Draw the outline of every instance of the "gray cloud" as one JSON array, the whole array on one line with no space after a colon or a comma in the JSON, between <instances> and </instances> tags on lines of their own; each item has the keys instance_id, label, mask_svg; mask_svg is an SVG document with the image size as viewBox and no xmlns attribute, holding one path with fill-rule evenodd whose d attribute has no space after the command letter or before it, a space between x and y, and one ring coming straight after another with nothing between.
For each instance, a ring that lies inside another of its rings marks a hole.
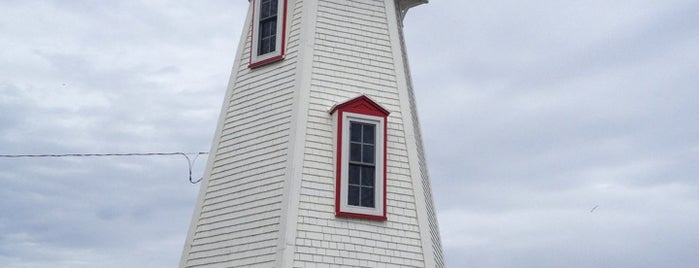
<instances>
[{"instance_id":1,"label":"gray cloud","mask_svg":"<svg viewBox=\"0 0 699 268\"><path fill-rule=\"evenodd\" d=\"M0 145L3 153L132 152L157 151L193 151L208 150L233 56L235 40L239 35L240 27L223 32L220 25L236 25L232 12L245 3L231 5L222 1L200 1L195 4L119 2L95 4L65 1L27 2L3 2L0 21L3 28L0 57ZM0 194L4 200L0 205L0 260L4 267L171 267L178 262L198 187L187 183L187 165L182 156L154 158L1 159ZM200 158L195 166L194 175L201 176L204 159Z\"/></svg>"},{"instance_id":2,"label":"gray cloud","mask_svg":"<svg viewBox=\"0 0 699 268\"><path fill-rule=\"evenodd\" d=\"M460 8L437 2L413 11L406 26L407 36L429 162L449 264L453 267L691 267L699 263L691 249L699 246L697 231L699 204L698 168L699 127L696 123L699 79L695 75L699 26L695 17L696 5L688 1L658 2L537 2L537 6L509 1L472 1ZM437 30L446 22L452 26L450 32Z\"/></svg>"},{"instance_id":3,"label":"gray cloud","mask_svg":"<svg viewBox=\"0 0 699 268\"><path fill-rule=\"evenodd\" d=\"M696 3L681 1L540 1L534 4L517 1L435 1L410 11L404 24L432 180L449 267L695 267L699 262L694 253L699 241L699 187L699 127L697 123L699 40ZM166 151L208 151L248 2L213 0L193 3L124 1L101 3L74 1L3 1L0 8L0 141L0 153ZM0 159L0 197L0 262L7 267L170 267L178 262L198 188L186 182L186 162L180 157L157 158ZM201 174L205 159L199 158L194 174Z\"/></svg>"}]
</instances>

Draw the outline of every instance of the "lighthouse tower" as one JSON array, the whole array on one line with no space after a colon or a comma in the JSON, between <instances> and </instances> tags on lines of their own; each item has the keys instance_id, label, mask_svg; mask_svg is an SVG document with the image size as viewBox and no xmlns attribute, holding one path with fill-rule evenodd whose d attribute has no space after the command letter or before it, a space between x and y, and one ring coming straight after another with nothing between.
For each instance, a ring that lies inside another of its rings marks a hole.
<instances>
[{"instance_id":1,"label":"lighthouse tower","mask_svg":"<svg viewBox=\"0 0 699 268\"><path fill-rule=\"evenodd\" d=\"M407 10L428 0L251 0L247 17L188 235L179 267L444 267L440 238L425 160L403 38L402 22Z\"/></svg>"}]
</instances>

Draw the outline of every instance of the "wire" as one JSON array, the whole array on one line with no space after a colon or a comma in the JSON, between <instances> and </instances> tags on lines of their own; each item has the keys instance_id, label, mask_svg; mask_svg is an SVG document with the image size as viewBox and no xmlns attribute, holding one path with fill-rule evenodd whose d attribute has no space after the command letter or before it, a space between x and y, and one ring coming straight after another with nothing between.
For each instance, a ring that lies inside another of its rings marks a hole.
<instances>
[{"instance_id":1,"label":"wire","mask_svg":"<svg viewBox=\"0 0 699 268\"><path fill-rule=\"evenodd\" d=\"M51 158L74 157L120 157L143 156L164 156L181 155L186 159L188 166L188 175L190 183L195 184L201 181L203 177L195 181L192 178L192 168L199 155L203 155L210 154L207 152L187 152L189 153L181 152L146 152L142 153L76 153L54 154L0 154L0 158ZM190 159L189 155L194 155L194 159Z\"/></svg>"},{"instance_id":2,"label":"wire","mask_svg":"<svg viewBox=\"0 0 699 268\"><path fill-rule=\"evenodd\" d=\"M194 154L199 155L208 154L208 152L187 152L189 153L181 152L148 152L144 153L76 153L54 154L0 154L0 157L11 158L33 157L37 158L42 157L94 157L117 156L157 156L180 155Z\"/></svg>"}]
</instances>

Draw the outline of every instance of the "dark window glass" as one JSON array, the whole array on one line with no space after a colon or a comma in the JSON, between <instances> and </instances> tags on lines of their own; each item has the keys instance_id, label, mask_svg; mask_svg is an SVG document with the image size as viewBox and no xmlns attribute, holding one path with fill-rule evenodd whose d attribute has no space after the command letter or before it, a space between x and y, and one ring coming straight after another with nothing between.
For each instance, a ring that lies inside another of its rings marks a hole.
<instances>
[{"instance_id":1,"label":"dark window glass","mask_svg":"<svg viewBox=\"0 0 699 268\"><path fill-rule=\"evenodd\" d=\"M361 179L361 175L360 170L361 172L362 167L358 165L350 164L349 167L349 184L358 185L360 184Z\"/></svg>"},{"instance_id":2,"label":"dark window glass","mask_svg":"<svg viewBox=\"0 0 699 268\"><path fill-rule=\"evenodd\" d=\"M363 142L370 144L374 144L375 140L374 141L375 137L374 131L375 129L375 125L373 125L365 124L363 127L363 132L362 136L363 138Z\"/></svg>"},{"instance_id":3,"label":"dark window glass","mask_svg":"<svg viewBox=\"0 0 699 268\"><path fill-rule=\"evenodd\" d=\"M363 166L365 167L361 167L361 185L364 186L369 186L373 187L374 185L375 170L374 167L373 167Z\"/></svg>"},{"instance_id":4,"label":"dark window glass","mask_svg":"<svg viewBox=\"0 0 699 268\"><path fill-rule=\"evenodd\" d=\"M362 155L362 162L365 163L375 163L375 157L374 146L372 145L365 145L363 146Z\"/></svg>"},{"instance_id":5,"label":"dark window glass","mask_svg":"<svg viewBox=\"0 0 699 268\"><path fill-rule=\"evenodd\" d=\"M374 206L374 191L373 187L369 188L370 187L362 187L361 190L360 194L361 202L360 206L365 207L369 207L373 208Z\"/></svg>"},{"instance_id":6,"label":"dark window glass","mask_svg":"<svg viewBox=\"0 0 699 268\"><path fill-rule=\"evenodd\" d=\"M272 17L276 17L277 15L278 0L261 0L260 5L260 20L264 20Z\"/></svg>"},{"instance_id":7,"label":"dark window glass","mask_svg":"<svg viewBox=\"0 0 699 268\"><path fill-rule=\"evenodd\" d=\"M261 0L260 5L260 18L264 19L265 18L269 17L271 12L271 8L272 0Z\"/></svg>"},{"instance_id":8,"label":"dark window glass","mask_svg":"<svg viewBox=\"0 0 699 268\"><path fill-rule=\"evenodd\" d=\"M355 142L361 142L362 138L362 134L361 127L362 129L362 124L354 122L351 122L350 127L350 141Z\"/></svg>"},{"instance_id":9,"label":"dark window glass","mask_svg":"<svg viewBox=\"0 0 699 268\"><path fill-rule=\"evenodd\" d=\"M276 15L278 11L278 0L272 0L270 1L271 3L270 10L270 14L274 14L276 17Z\"/></svg>"},{"instance_id":10,"label":"dark window glass","mask_svg":"<svg viewBox=\"0 0 699 268\"><path fill-rule=\"evenodd\" d=\"M278 0L261 0L260 5L260 13L258 34L259 32L258 41L258 55L266 54L276 50L277 17L278 13L277 6L278 8Z\"/></svg>"},{"instance_id":11,"label":"dark window glass","mask_svg":"<svg viewBox=\"0 0 699 268\"><path fill-rule=\"evenodd\" d=\"M360 205L360 187L358 186L354 186L350 185L348 191L348 203L349 205L358 206Z\"/></svg>"},{"instance_id":12,"label":"dark window glass","mask_svg":"<svg viewBox=\"0 0 699 268\"><path fill-rule=\"evenodd\" d=\"M355 162L362 162L362 151L361 149L362 147L360 143L351 143L350 146L350 161Z\"/></svg>"}]
</instances>

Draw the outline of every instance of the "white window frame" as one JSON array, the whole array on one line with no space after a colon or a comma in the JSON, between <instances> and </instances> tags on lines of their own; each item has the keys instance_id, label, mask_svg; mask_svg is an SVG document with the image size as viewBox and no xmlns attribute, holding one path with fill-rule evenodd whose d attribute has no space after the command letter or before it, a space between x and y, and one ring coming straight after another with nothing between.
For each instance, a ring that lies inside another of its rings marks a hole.
<instances>
[{"instance_id":1,"label":"white window frame","mask_svg":"<svg viewBox=\"0 0 699 268\"><path fill-rule=\"evenodd\" d=\"M384 204L385 200L384 193L385 182L384 171L385 166L384 161L385 136L384 131L385 121L384 117L376 116L347 112L343 112L342 117L341 165L340 192L340 213L346 213L375 216L376 217L385 217ZM350 133L350 123L351 121L375 125L375 171L374 182L375 186L374 197L374 208L358 206L353 206L348 204L349 173Z\"/></svg>"},{"instance_id":2,"label":"white window frame","mask_svg":"<svg viewBox=\"0 0 699 268\"><path fill-rule=\"evenodd\" d=\"M286 27L285 21L286 19L286 10L287 0L278 0L277 15L277 23L275 47L274 51L262 55L258 55L259 51L259 32L261 0L252 0L253 6L254 7L253 12L252 31L250 53L250 68L256 67L279 60L283 58L285 46L284 42Z\"/></svg>"}]
</instances>

